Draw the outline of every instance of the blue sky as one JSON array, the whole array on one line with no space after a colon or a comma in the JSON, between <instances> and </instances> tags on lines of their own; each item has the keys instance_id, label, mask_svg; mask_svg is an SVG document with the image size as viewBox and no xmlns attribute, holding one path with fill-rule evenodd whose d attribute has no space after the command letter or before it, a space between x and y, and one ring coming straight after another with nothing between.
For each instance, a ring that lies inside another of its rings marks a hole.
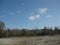
<instances>
[{"instance_id":1,"label":"blue sky","mask_svg":"<svg viewBox=\"0 0 60 45\"><path fill-rule=\"evenodd\" d=\"M50 26L48 27L52 26L52 27L56 26L60 26L60 0L0 0L0 21L3 21L6 25L7 28L23 28L32 29L36 27L41 28L45 26Z\"/></svg>"}]
</instances>

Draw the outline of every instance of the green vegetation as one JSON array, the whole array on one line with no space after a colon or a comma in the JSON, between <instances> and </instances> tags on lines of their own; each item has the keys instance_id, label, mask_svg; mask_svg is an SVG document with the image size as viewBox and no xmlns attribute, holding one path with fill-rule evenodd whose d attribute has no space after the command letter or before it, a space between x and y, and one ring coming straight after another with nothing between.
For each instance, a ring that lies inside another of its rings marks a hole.
<instances>
[{"instance_id":1,"label":"green vegetation","mask_svg":"<svg viewBox=\"0 0 60 45\"><path fill-rule=\"evenodd\" d=\"M60 28L56 27L55 27L53 30L51 26L51 28L47 27L45 27L42 29L35 29L31 30L25 29L6 29L5 27L5 23L1 21L0 22L0 38L5 37L14 37L27 36L42 36L47 35L51 35L51 36L56 34L60 34Z\"/></svg>"}]
</instances>

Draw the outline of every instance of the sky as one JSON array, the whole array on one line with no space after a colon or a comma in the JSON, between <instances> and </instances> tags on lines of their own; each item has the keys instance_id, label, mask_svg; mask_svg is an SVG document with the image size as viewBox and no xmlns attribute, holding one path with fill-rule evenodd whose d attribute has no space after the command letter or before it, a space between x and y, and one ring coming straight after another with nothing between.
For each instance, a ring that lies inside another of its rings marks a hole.
<instances>
[{"instance_id":1,"label":"sky","mask_svg":"<svg viewBox=\"0 0 60 45\"><path fill-rule=\"evenodd\" d=\"M19 29L23 28L30 29L34 29L35 27L40 28L44 27L45 26L52 27L56 26L60 26L60 0L0 0L0 21L4 22L7 29L8 28L19 28Z\"/></svg>"}]
</instances>

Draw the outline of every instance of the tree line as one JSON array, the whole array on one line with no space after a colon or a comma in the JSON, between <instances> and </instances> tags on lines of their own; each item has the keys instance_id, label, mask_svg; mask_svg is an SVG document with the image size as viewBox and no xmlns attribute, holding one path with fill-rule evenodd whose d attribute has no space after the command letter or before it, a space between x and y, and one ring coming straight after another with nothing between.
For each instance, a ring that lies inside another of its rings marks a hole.
<instances>
[{"instance_id":1,"label":"tree line","mask_svg":"<svg viewBox=\"0 0 60 45\"><path fill-rule=\"evenodd\" d=\"M4 22L0 21L0 38L5 37L14 37L27 36L38 36L51 35L60 34L60 28L58 27L54 27L54 30L51 26L51 28L47 27L45 27L42 29L30 29L32 30L26 29L6 29L5 24Z\"/></svg>"}]
</instances>

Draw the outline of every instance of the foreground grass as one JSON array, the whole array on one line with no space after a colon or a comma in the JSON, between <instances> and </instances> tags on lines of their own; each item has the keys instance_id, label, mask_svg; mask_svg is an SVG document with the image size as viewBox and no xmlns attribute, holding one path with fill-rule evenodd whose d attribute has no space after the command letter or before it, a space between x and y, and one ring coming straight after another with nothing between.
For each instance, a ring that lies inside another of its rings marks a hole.
<instances>
[{"instance_id":1,"label":"foreground grass","mask_svg":"<svg viewBox=\"0 0 60 45\"><path fill-rule=\"evenodd\" d=\"M0 39L0 45L60 45L60 36L40 36L38 37L19 37L7 38Z\"/></svg>"}]
</instances>

